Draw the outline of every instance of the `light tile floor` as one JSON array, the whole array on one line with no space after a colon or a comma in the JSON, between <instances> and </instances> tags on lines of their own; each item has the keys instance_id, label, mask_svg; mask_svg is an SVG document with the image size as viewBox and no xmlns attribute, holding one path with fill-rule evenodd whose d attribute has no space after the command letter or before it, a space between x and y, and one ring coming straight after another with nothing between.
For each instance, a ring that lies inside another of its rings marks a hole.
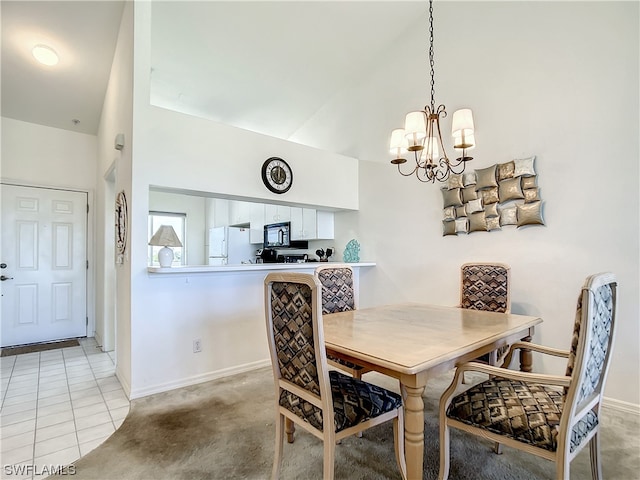
<instances>
[{"instance_id":1,"label":"light tile floor","mask_svg":"<svg viewBox=\"0 0 640 480\"><path fill-rule=\"evenodd\" d=\"M114 352L102 352L93 338L80 339L80 346L27 354L1 357L0 407L0 462L2 470L0 478L15 479L34 479L47 477L46 468L70 464L102 443L120 426L128 413L130 404L115 374Z\"/></svg>"}]
</instances>

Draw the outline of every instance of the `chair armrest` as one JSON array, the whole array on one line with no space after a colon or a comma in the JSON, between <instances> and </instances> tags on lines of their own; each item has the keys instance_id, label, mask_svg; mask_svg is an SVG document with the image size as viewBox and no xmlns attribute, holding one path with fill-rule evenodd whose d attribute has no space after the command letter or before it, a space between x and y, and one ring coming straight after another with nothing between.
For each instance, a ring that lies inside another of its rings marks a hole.
<instances>
[{"instance_id":1,"label":"chair armrest","mask_svg":"<svg viewBox=\"0 0 640 480\"><path fill-rule=\"evenodd\" d=\"M534 373L526 372L488 365L477 362L467 362L457 366L456 375L469 371L478 372L513 380L526 381L526 382L567 387L570 385L571 377L567 376Z\"/></svg>"},{"instance_id":2,"label":"chair armrest","mask_svg":"<svg viewBox=\"0 0 640 480\"><path fill-rule=\"evenodd\" d=\"M568 358L570 351L558 349L528 342L518 341L520 342L515 342L511 345L511 349L527 349L556 356Z\"/></svg>"},{"instance_id":3,"label":"chair armrest","mask_svg":"<svg viewBox=\"0 0 640 480\"><path fill-rule=\"evenodd\" d=\"M528 350L560 357L569 358L569 351L557 349L541 345L535 344L528 342L518 341L511 344L508 352L505 356L502 366L506 366L510 365L514 351L520 349L528 349Z\"/></svg>"}]
</instances>

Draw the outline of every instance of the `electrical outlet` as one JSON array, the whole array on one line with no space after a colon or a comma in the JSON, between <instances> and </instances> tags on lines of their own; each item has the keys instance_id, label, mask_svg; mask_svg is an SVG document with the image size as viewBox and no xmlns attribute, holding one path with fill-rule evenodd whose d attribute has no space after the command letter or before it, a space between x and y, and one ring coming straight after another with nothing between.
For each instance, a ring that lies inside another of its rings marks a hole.
<instances>
[{"instance_id":1,"label":"electrical outlet","mask_svg":"<svg viewBox=\"0 0 640 480\"><path fill-rule=\"evenodd\" d=\"M202 351L202 346L201 339L195 339L193 342L193 353L198 353Z\"/></svg>"}]
</instances>

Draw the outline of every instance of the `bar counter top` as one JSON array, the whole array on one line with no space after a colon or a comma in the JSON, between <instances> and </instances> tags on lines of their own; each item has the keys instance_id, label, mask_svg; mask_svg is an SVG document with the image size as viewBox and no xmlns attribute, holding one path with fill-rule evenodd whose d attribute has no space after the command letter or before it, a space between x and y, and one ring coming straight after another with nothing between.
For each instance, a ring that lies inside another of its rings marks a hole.
<instances>
[{"instance_id":1,"label":"bar counter top","mask_svg":"<svg viewBox=\"0 0 640 480\"><path fill-rule=\"evenodd\" d=\"M290 270L312 270L321 265L344 264L341 262L307 262L305 263L273 263L241 264L221 266L205 266L207 265L195 266L162 267L154 266L146 267L149 274L183 274L206 273L250 272L261 271ZM352 268L365 267L371 267L377 264L374 262L359 262L357 263L348 263Z\"/></svg>"}]
</instances>

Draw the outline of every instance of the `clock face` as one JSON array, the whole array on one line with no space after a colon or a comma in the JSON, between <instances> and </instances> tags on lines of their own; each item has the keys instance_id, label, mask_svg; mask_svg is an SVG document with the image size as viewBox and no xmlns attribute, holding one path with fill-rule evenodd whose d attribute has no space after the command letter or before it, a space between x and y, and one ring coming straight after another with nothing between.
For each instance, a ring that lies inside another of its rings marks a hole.
<instances>
[{"instance_id":1,"label":"clock face","mask_svg":"<svg viewBox=\"0 0 640 480\"><path fill-rule=\"evenodd\" d=\"M291 188L293 177L291 167L282 159L278 157L271 157L265 161L262 167L262 179L266 187L272 192L280 194L287 192Z\"/></svg>"}]
</instances>

